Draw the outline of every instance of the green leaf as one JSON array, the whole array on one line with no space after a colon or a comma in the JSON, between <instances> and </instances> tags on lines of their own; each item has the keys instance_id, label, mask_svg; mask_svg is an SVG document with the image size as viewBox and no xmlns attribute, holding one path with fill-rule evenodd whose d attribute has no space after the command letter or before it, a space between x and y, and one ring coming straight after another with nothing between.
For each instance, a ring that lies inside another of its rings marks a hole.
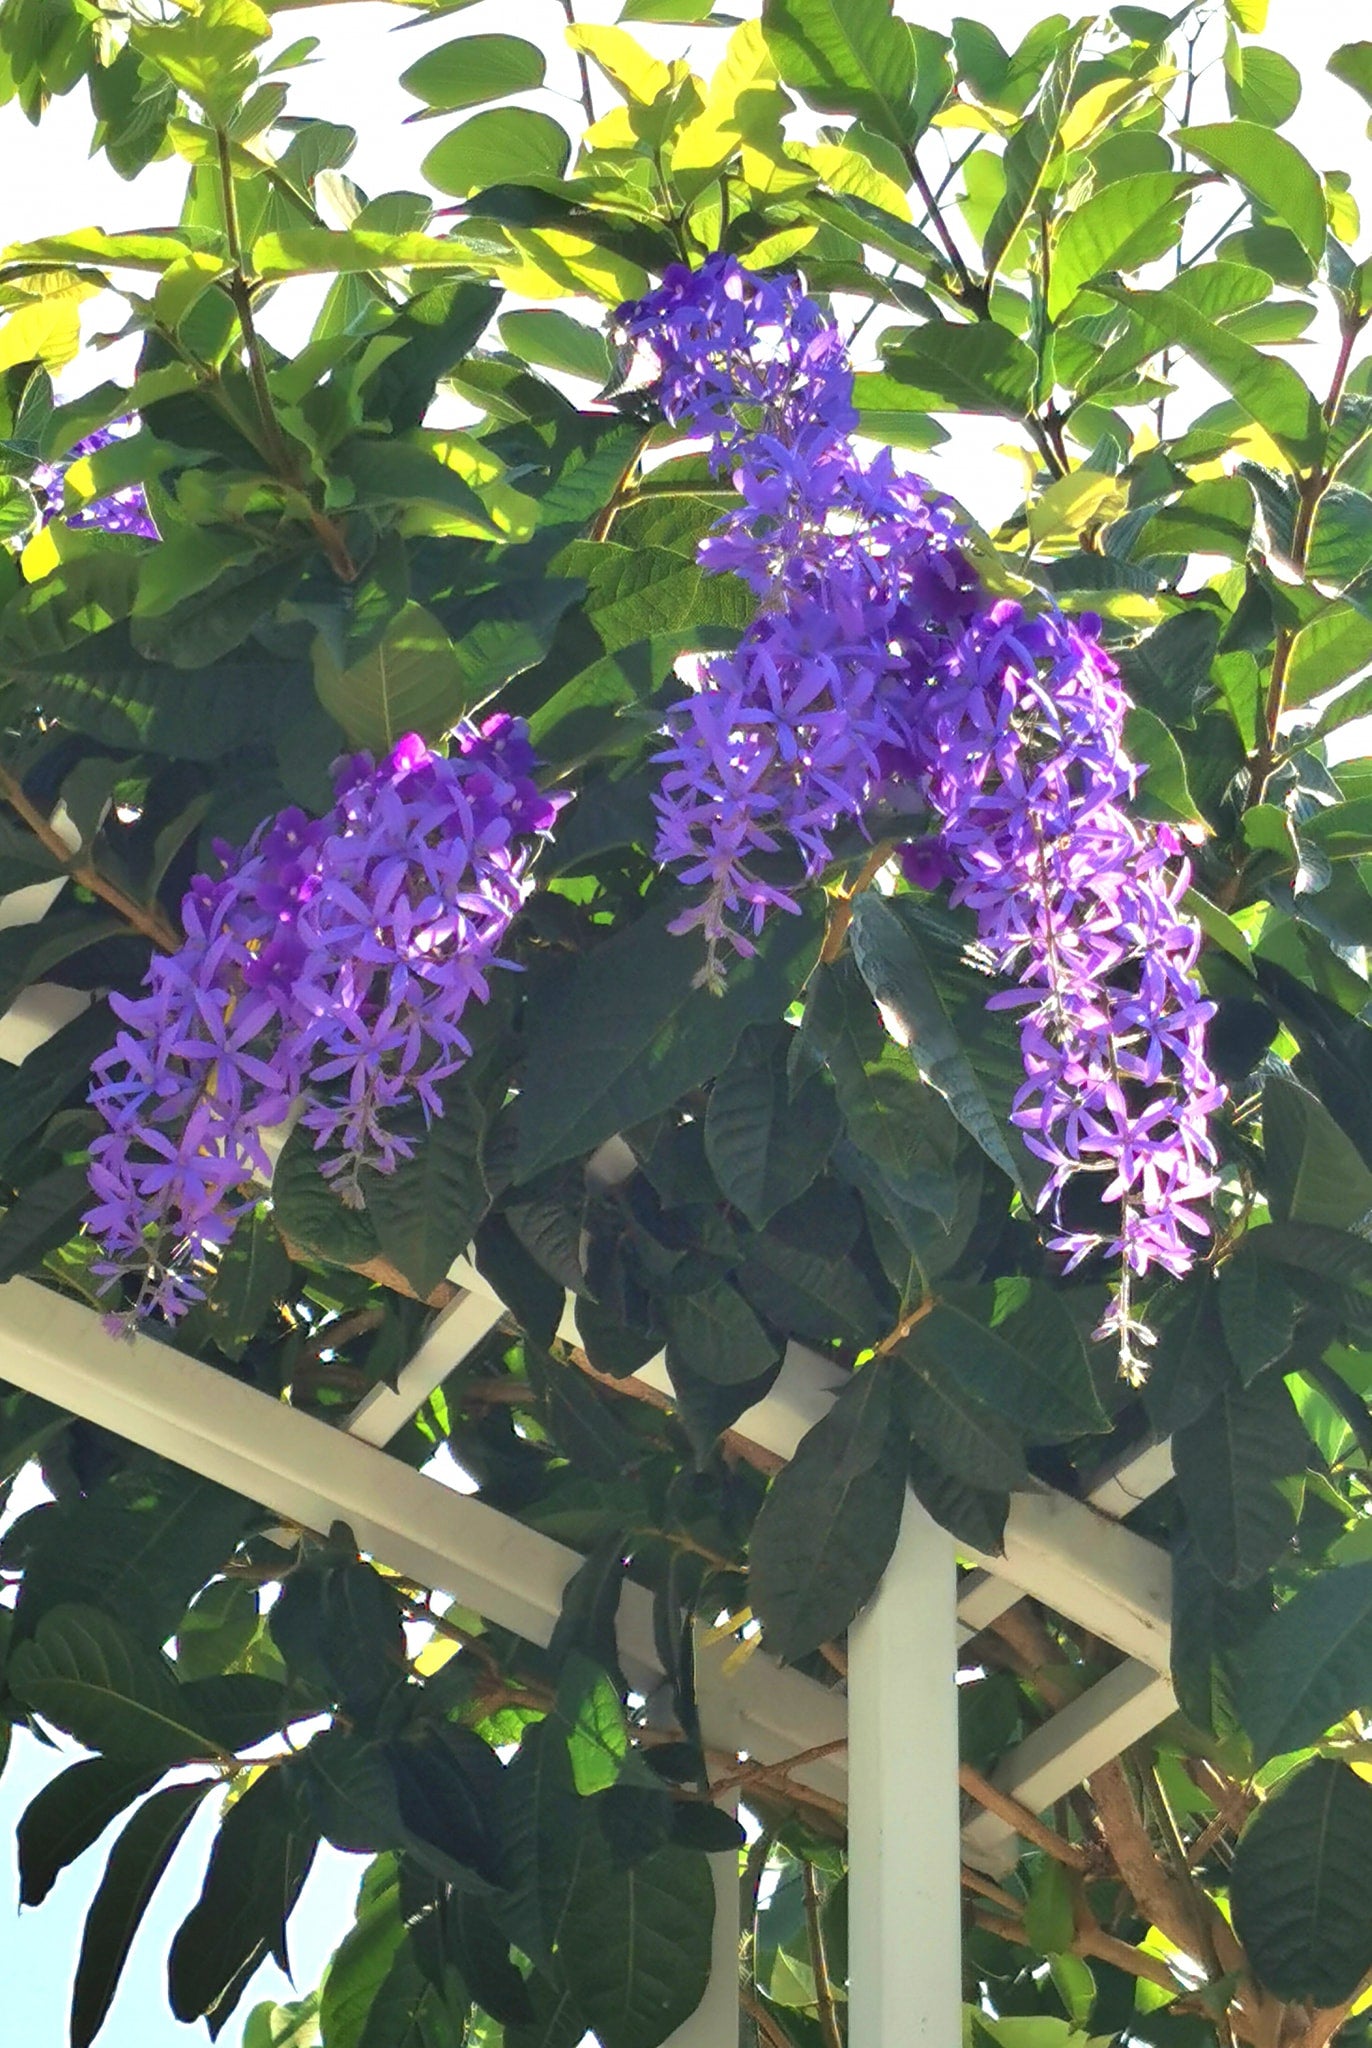
<instances>
[{"instance_id":1,"label":"green leaf","mask_svg":"<svg viewBox=\"0 0 1372 2048\"><path fill-rule=\"evenodd\" d=\"M1254 502L1250 486L1240 477L1223 477L1192 486L1151 516L1135 539L1129 553L1136 559L1154 555L1202 553L1220 555L1236 563L1246 560L1254 521Z\"/></svg>"},{"instance_id":2,"label":"green leaf","mask_svg":"<svg viewBox=\"0 0 1372 2048\"><path fill-rule=\"evenodd\" d=\"M261 236L252 247L251 264L256 275L265 282L313 274L342 275L398 269L455 269L471 263L473 251L462 243L414 232L397 234L362 228L337 231L324 228L294 227ZM508 119L506 114L476 116L476 121ZM503 246L492 243L491 254L494 259ZM523 118L542 120L547 117L529 115Z\"/></svg>"},{"instance_id":3,"label":"green leaf","mask_svg":"<svg viewBox=\"0 0 1372 2048\"><path fill-rule=\"evenodd\" d=\"M901 1354L931 1377L950 1379L967 1393L1024 1429L1035 1442L1064 1441L1078 1434L1108 1427L1080 1335L1057 1295L1047 1286L1016 1277L964 1293L958 1301L938 1301L907 1338Z\"/></svg>"},{"instance_id":4,"label":"green leaf","mask_svg":"<svg viewBox=\"0 0 1372 2048\"><path fill-rule=\"evenodd\" d=\"M892 1038L908 1051L925 1083L939 1094L965 1130L1017 1187L1021 1185L1020 1171L1005 1134L947 1012L915 932L893 903L868 890L855 903L849 932L854 957Z\"/></svg>"},{"instance_id":5,"label":"green leaf","mask_svg":"<svg viewBox=\"0 0 1372 2048\"><path fill-rule=\"evenodd\" d=\"M528 998L527 1061L520 1099L517 1171L521 1179L591 1150L606 1138L665 1109L686 1092L723 1071L745 1026L782 1015L812 966L819 943L818 907L812 902L803 916L775 919L762 937L756 957L732 963L722 998L696 985L705 957L699 934L677 935L667 929L682 907L675 897L583 957L568 973L552 977Z\"/></svg>"},{"instance_id":6,"label":"green leaf","mask_svg":"<svg viewBox=\"0 0 1372 2048\"><path fill-rule=\"evenodd\" d=\"M320 701L353 743L382 754L407 733L417 731L434 740L457 721L466 705L465 677L450 638L435 616L418 603L409 602L394 616L377 646L349 668L340 666L322 633L314 641L315 682Z\"/></svg>"},{"instance_id":7,"label":"green leaf","mask_svg":"<svg viewBox=\"0 0 1372 2048\"><path fill-rule=\"evenodd\" d=\"M1318 1098L1286 1074L1272 1073L1263 1089L1263 1130L1269 1201L1275 1220L1344 1230L1359 1227L1372 1210L1372 1173L1341 1126Z\"/></svg>"},{"instance_id":8,"label":"green leaf","mask_svg":"<svg viewBox=\"0 0 1372 2048\"><path fill-rule=\"evenodd\" d=\"M217 2030L235 2004L246 1976L269 1954L286 1968L286 1924L311 1866L319 1836L301 1812L287 1767L266 1769L225 1811L211 1853L200 1897L176 1933L168 1960L169 1998L174 2016L185 2023L209 2015Z\"/></svg>"},{"instance_id":9,"label":"green leaf","mask_svg":"<svg viewBox=\"0 0 1372 2048\"><path fill-rule=\"evenodd\" d=\"M736 1288L722 1279L699 1292L668 1294L661 1306L667 1330L667 1365L720 1385L745 1383L758 1378L776 1362L780 1350Z\"/></svg>"},{"instance_id":10,"label":"green leaf","mask_svg":"<svg viewBox=\"0 0 1372 2048\"><path fill-rule=\"evenodd\" d=\"M1231 114L1237 119L1274 128L1284 125L1299 104L1301 93L1300 76L1294 65L1276 51L1262 46L1243 48L1239 70L1226 69L1226 94Z\"/></svg>"},{"instance_id":11,"label":"green leaf","mask_svg":"<svg viewBox=\"0 0 1372 2048\"><path fill-rule=\"evenodd\" d=\"M1072 31L1064 21L1062 36L1056 40L1054 59L1032 113L1014 132L1004 150L1003 167L1005 189L983 238L982 255L989 282L1008 255L1035 202L1059 143L1059 128L1070 95L1084 35L1084 26Z\"/></svg>"},{"instance_id":12,"label":"green leaf","mask_svg":"<svg viewBox=\"0 0 1372 2048\"><path fill-rule=\"evenodd\" d=\"M366 1206L374 1222L382 1253L405 1276L421 1300L427 1299L468 1244L490 1201L480 1159L484 1117L472 1091L459 1082L442 1085L443 1111L424 1131L415 1133L416 1153L387 1176L369 1173L365 1177Z\"/></svg>"},{"instance_id":13,"label":"green leaf","mask_svg":"<svg viewBox=\"0 0 1372 2048\"><path fill-rule=\"evenodd\" d=\"M291 1265L267 1206L260 1204L240 1220L220 1260L206 1303L216 1343L231 1357L237 1359L291 1285Z\"/></svg>"},{"instance_id":14,"label":"green leaf","mask_svg":"<svg viewBox=\"0 0 1372 2048\"><path fill-rule=\"evenodd\" d=\"M1188 786L1185 758L1170 728L1155 713L1136 705L1127 714L1124 743L1129 756L1146 771L1140 785L1136 807L1146 816L1190 823L1205 823Z\"/></svg>"},{"instance_id":15,"label":"green leaf","mask_svg":"<svg viewBox=\"0 0 1372 2048\"><path fill-rule=\"evenodd\" d=\"M9 1662L9 1686L24 1705L73 1736L85 1747L161 1771L195 1759L222 1756L223 1744L204 1732L194 1714L195 1696L176 1684L170 1665L159 1655L145 1650L114 1621L93 1608L70 1606L54 1609L41 1620L34 1638L17 1645Z\"/></svg>"},{"instance_id":16,"label":"green leaf","mask_svg":"<svg viewBox=\"0 0 1372 2048\"><path fill-rule=\"evenodd\" d=\"M712 1089L705 1124L705 1151L722 1193L760 1231L779 1210L804 1193L821 1170L839 1133L840 1119L833 1091L816 1075L792 1096L787 1069L791 1033L754 1027L744 1033L731 1061Z\"/></svg>"},{"instance_id":17,"label":"green leaf","mask_svg":"<svg viewBox=\"0 0 1372 2048\"><path fill-rule=\"evenodd\" d=\"M1323 421L1313 394L1289 364L1261 353L1203 316L1175 292L1139 292L1101 284L1098 288L1117 300L1151 337L1151 347L1182 347L1231 394L1245 413L1265 430L1297 465L1308 466L1317 460L1323 443ZM1270 144L1282 139L1259 130Z\"/></svg>"},{"instance_id":18,"label":"green leaf","mask_svg":"<svg viewBox=\"0 0 1372 2048\"><path fill-rule=\"evenodd\" d=\"M505 312L498 323L504 346L527 362L583 378L602 386L609 383L613 369L609 347L603 332L555 308Z\"/></svg>"},{"instance_id":19,"label":"green leaf","mask_svg":"<svg viewBox=\"0 0 1372 2048\"><path fill-rule=\"evenodd\" d=\"M1366 667L1372 659L1372 619L1349 603L1335 602L1297 633L1288 670L1286 700L1288 707L1297 708Z\"/></svg>"},{"instance_id":20,"label":"green leaf","mask_svg":"<svg viewBox=\"0 0 1372 2048\"><path fill-rule=\"evenodd\" d=\"M561 1905L558 1927L558 1958L570 1995L603 2048L658 2048L696 2011L709 1981L715 1906L714 1882L705 1855L669 1845L626 1867L616 1861L600 1829L588 1827L580 1837L572 1879Z\"/></svg>"},{"instance_id":21,"label":"green leaf","mask_svg":"<svg viewBox=\"0 0 1372 2048\"><path fill-rule=\"evenodd\" d=\"M1247 1389L1236 1383L1225 1387L1194 1423L1173 1436L1176 1481L1192 1537L1213 1575L1227 1586L1251 1585L1281 1556L1295 1531L1298 1510L1288 1483L1304 1471L1310 1454L1310 1444L1282 1378L1267 1373Z\"/></svg>"},{"instance_id":22,"label":"green leaf","mask_svg":"<svg viewBox=\"0 0 1372 2048\"><path fill-rule=\"evenodd\" d=\"M135 1935L154 1891L211 1783L173 1785L155 1793L140 1807L115 1842L85 1923L73 1989L70 2032L71 2048L88 2048L102 2027Z\"/></svg>"},{"instance_id":23,"label":"green leaf","mask_svg":"<svg viewBox=\"0 0 1372 2048\"><path fill-rule=\"evenodd\" d=\"M619 1694L607 1675L582 1653L572 1653L558 1683L556 1713L564 1725L575 1789L583 1797L601 1792L618 1782L629 1750L627 1726Z\"/></svg>"},{"instance_id":24,"label":"green leaf","mask_svg":"<svg viewBox=\"0 0 1372 2048\"><path fill-rule=\"evenodd\" d=\"M1022 417L1031 404L1037 375L1037 362L1032 350L1014 334L990 321L974 324L934 321L904 333L886 356L887 375L918 393L919 402L933 410L991 414L1006 417Z\"/></svg>"},{"instance_id":25,"label":"green leaf","mask_svg":"<svg viewBox=\"0 0 1372 2048\"><path fill-rule=\"evenodd\" d=\"M1316 515L1307 562L1307 573L1312 581L1342 590L1372 567L1372 498L1362 491L1336 484L1323 493Z\"/></svg>"},{"instance_id":26,"label":"green leaf","mask_svg":"<svg viewBox=\"0 0 1372 2048\"><path fill-rule=\"evenodd\" d=\"M1330 58L1327 67L1331 74L1359 94L1368 104L1372 106L1372 42L1357 41L1345 44L1336 49Z\"/></svg>"},{"instance_id":27,"label":"green leaf","mask_svg":"<svg viewBox=\"0 0 1372 2048\"><path fill-rule=\"evenodd\" d=\"M915 46L906 22L893 18L890 0L763 0L763 33L782 80L821 112L854 114L864 125L899 146L914 140L912 109L916 80Z\"/></svg>"},{"instance_id":28,"label":"green leaf","mask_svg":"<svg viewBox=\"0 0 1372 2048\"><path fill-rule=\"evenodd\" d=\"M49 1780L31 1801L18 1822L17 1839L21 1906L36 1906L46 1898L60 1873L96 1842L115 1817L153 1788L158 1771L116 1759L93 1757L71 1765Z\"/></svg>"},{"instance_id":29,"label":"green leaf","mask_svg":"<svg viewBox=\"0 0 1372 2048\"><path fill-rule=\"evenodd\" d=\"M278 1158L271 1183L271 1201L276 1224L293 1255L304 1253L341 1266L360 1266L379 1255L379 1240L373 1218L366 1212L347 1207L332 1184L323 1178L310 1133L297 1125Z\"/></svg>"},{"instance_id":30,"label":"green leaf","mask_svg":"<svg viewBox=\"0 0 1372 2048\"><path fill-rule=\"evenodd\" d=\"M790 1463L774 1479L755 1523L750 1546L749 1591L753 1611L763 1623L767 1648L784 1662L794 1662L843 1632L874 1592L892 1552L899 1529L906 1487L906 1432L894 1405L894 1368L879 1361L854 1374L824 1417L807 1432Z\"/></svg>"},{"instance_id":31,"label":"green leaf","mask_svg":"<svg viewBox=\"0 0 1372 2048\"><path fill-rule=\"evenodd\" d=\"M259 623L275 613L277 606L295 591L302 576L303 558L294 554L284 559L259 554L244 562L230 564L203 588L153 619L135 617L130 632L135 651L151 663L166 663L176 670L201 670L239 647Z\"/></svg>"},{"instance_id":32,"label":"green leaf","mask_svg":"<svg viewBox=\"0 0 1372 2048\"><path fill-rule=\"evenodd\" d=\"M445 43L429 51L399 76L399 85L435 111L453 111L539 87L545 80L545 59L537 46L519 37L502 34L476 34Z\"/></svg>"},{"instance_id":33,"label":"green leaf","mask_svg":"<svg viewBox=\"0 0 1372 2048\"><path fill-rule=\"evenodd\" d=\"M1290 141L1252 120L1232 120L1226 123L1180 129L1177 139L1186 150L1214 168L1230 175L1270 214L1291 229L1316 264L1323 258L1327 224L1325 199L1319 176Z\"/></svg>"},{"instance_id":34,"label":"green leaf","mask_svg":"<svg viewBox=\"0 0 1372 2048\"><path fill-rule=\"evenodd\" d=\"M1230 1895L1236 1931L1260 1983L1276 1997L1330 2008L1352 1998L1372 1962L1372 1866L1365 1851L1372 1823L1372 1788L1344 1763L1318 1758L1284 1781L1251 1819L1237 1847L1230 1874Z\"/></svg>"},{"instance_id":35,"label":"green leaf","mask_svg":"<svg viewBox=\"0 0 1372 2048\"><path fill-rule=\"evenodd\" d=\"M1277 135L1256 121L1224 121L1213 126L1182 129L1176 135L1187 151L1215 169L1230 173L1261 206L1289 228L1314 263L1324 258L1326 225L1325 192L1318 175L1284 135Z\"/></svg>"},{"instance_id":36,"label":"green leaf","mask_svg":"<svg viewBox=\"0 0 1372 2048\"><path fill-rule=\"evenodd\" d=\"M1048 304L1049 319L1060 319L1082 288L1095 278L1109 272L1133 272L1164 255L1176 241L1198 180L1166 171L1122 178L1104 187L1067 215L1053 245Z\"/></svg>"},{"instance_id":37,"label":"green leaf","mask_svg":"<svg viewBox=\"0 0 1372 2048\"><path fill-rule=\"evenodd\" d=\"M1249 1645L1240 1669L1236 1703L1258 1762L1315 1744L1334 1724L1372 1699L1372 1563L1358 1562L1327 1570L1298 1588L1292 1598L1268 1620Z\"/></svg>"},{"instance_id":38,"label":"green leaf","mask_svg":"<svg viewBox=\"0 0 1372 2048\"><path fill-rule=\"evenodd\" d=\"M566 130L548 115L524 109L509 108L482 112L449 133L423 160L423 175L439 191L462 199L502 183L530 184L561 179L571 152Z\"/></svg>"}]
</instances>

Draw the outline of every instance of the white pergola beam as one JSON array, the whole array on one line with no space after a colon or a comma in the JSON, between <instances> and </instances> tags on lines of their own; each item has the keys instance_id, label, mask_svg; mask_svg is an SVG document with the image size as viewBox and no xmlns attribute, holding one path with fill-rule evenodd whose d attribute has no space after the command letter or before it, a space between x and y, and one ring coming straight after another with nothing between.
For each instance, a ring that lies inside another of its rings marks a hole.
<instances>
[{"instance_id":1,"label":"white pergola beam","mask_svg":"<svg viewBox=\"0 0 1372 2048\"><path fill-rule=\"evenodd\" d=\"M394 1388L383 1384L373 1387L356 1406L346 1423L347 1434L378 1447L390 1442L499 1321L505 1309L487 1293L464 1292L459 1293L432 1321L415 1353L398 1374ZM320 1336L328 1336L326 1324Z\"/></svg>"},{"instance_id":2,"label":"white pergola beam","mask_svg":"<svg viewBox=\"0 0 1372 2048\"><path fill-rule=\"evenodd\" d=\"M1175 1711L1176 1703L1170 1681L1136 1662L1126 1661L1032 1732L999 1764L992 1782L1034 1813L1043 1812L1110 1760L1152 1731ZM969 1861L996 1875L1013 1867L1018 1854L1014 1832L996 1815L983 1811L963 1830L964 1851Z\"/></svg>"},{"instance_id":3,"label":"white pergola beam","mask_svg":"<svg viewBox=\"0 0 1372 2048\"><path fill-rule=\"evenodd\" d=\"M1165 1550L1124 1528L1094 1506L1046 1488L1042 1492L1012 1495L1003 1557L982 1556L960 1545L961 1553L1011 1589L998 1613L1026 1594L1158 1671L1169 1669L1171 1568ZM794 1341L788 1345L781 1371L769 1394L737 1420L734 1433L787 1460L811 1426L826 1412L845 1376L834 1361ZM489 1283L464 1259L452 1267L451 1278L474 1292L492 1293ZM641 1367L638 1377L659 1392L672 1393L662 1356ZM560 1333L573 1343L578 1341L570 1299Z\"/></svg>"},{"instance_id":4,"label":"white pergola beam","mask_svg":"<svg viewBox=\"0 0 1372 2048\"><path fill-rule=\"evenodd\" d=\"M378 1449L145 1335L112 1338L90 1308L30 1281L17 1278L0 1289L0 1377L238 1492L302 1527L326 1531L337 1519L347 1523L362 1549L407 1578L448 1594L533 1643L548 1643L568 1580L583 1561L577 1553L470 1496L459 1494ZM710 1742L772 1763L843 1738L844 1704L836 1694L759 1656L751 1658L729 1687L729 1726ZM660 1682L648 1591L626 1582L619 1617L621 1657L629 1681L648 1691ZM842 1796L842 1757L815 1768L812 1781Z\"/></svg>"}]
</instances>

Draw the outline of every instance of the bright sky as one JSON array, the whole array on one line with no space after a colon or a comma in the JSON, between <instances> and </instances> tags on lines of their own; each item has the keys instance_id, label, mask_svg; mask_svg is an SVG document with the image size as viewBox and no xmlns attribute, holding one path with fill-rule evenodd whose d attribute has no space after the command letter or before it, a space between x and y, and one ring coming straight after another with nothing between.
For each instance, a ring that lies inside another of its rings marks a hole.
<instances>
[{"instance_id":1,"label":"bright sky","mask_svg":"<svg viewBox=\"0 0 1372 2048\"><path fill-rule=\"evenodd\" d=\"M309 33L321 37L321 61L293 75L291 111L355 124L363 133L349 172L370 196L395 189L423 189L418 167L445 130L444 120L404 125L415 104L395 83L397 74L431 46L482 29L522 33L553 53L548 69L554 85L570 95L575 81L556 0L479 0L456 18L397 32L398 9L367 3L284 13L284 41ZM122 183L101 160L88 161L90 111L80 88L30 129L13 105L0 109L0 158L8 172L0 205L0 243L8 244L80 226L131 229L170 224L178 213L184 168L175 162L152 166L133 186ZM64 1874L53 1897L18 1927L11 1834L22 1809L59 1761L30 1738L20 1737L0 1784L0 1947L6 1963L3 2037L35 2048L64 2048L69 1990L84 1910L99 1878L108 1841ZM1364 248L1372 238L1372 182L1362 103L1323 71L1330 50L1359 33L1360 10L1344 0L1273 0L1268 40L1296 63L1304 78L1304 99L1286 132L1320 169L1347 168L1365 199ZM214 1816L207 1811L189 1833L146 1921L102 2039L103 2048L178 2048L204 2034L177 2026L167 2011L162 1969L172 1933L197 1892ZM308 1988L349 1920L360 1860L326 1852L317 1866L291 1928L299 1985ZM991 451L1008 436L1003 423L959 427L953 457L942 459L940 479L984 518L1000 516L1012 479ZM966 13L985 16L1010 46L1051 6L1022 0L962 0ZM64 385L69 394L112 373L111 359L91 354L69 372ZM660 56L680 55L687 30L663 28L638 31ZM960 7L902 1L902 11L941 28ZM274 1971L264 1969L245 2002L245 2012L260 1997L291 1995ZM611 22L619 0L581 0L581 19ZM1320 343L1306 350L1300 366L1318 382ZM709 63L718 38L700 38L699 62ZM224 2039L236 2044L242 2023L234 2021ZM935 165L939 142L928 144Z\"/></svg>"}]
</instances>

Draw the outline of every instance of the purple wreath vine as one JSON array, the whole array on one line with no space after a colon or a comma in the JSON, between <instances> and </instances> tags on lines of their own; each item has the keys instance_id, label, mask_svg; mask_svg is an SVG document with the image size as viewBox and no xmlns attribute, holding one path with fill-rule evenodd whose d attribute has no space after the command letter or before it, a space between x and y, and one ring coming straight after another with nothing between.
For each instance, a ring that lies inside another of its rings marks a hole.
<instances>
[{"instance_id":1,"label":"purple wreath vine","mask_svg":"<svg viewBox=\"0 0 1372 2048\"><path fill-rule=\"evenodd\" d=\"M761 279L720 255L696 271L672 269L659 290L620 311L625 336L656 359L659 399L669 422L706 441L713 470L730 476L741 500L700 548L704 565L740 574L758 595L761 609L733 652L699 663L687 694L669 712L658 803L657 857L701 893L676 927L704 931L707 983L719 987L729 950L746 954L769 911L796 911L796 895L757 873L756 859L789 843L813 879L831 863L833 834L898 787L924 801L936 830L903 856L913 883L952 882L951 901L970 908L997 970L1017 985L990 997L992 1006L1018 1009L1025 1078L1010 1112L1028 1147L1048 1168L1037 1202L1050 1221L1049 1247L1073 1267L1095 1251L1120 1264L1121 1281L1099 1333L1118 1336L1124 1370L1136 1374L1148 1335L1131 1307L1131 1282L1155 1269L1179 1277L1193 1264L1217 1173L1208 1120L1223 1096L1205 1056L1205 1027L1213 1011L1194 977L1201 933L1180 907L1191 875L1177 835L1129 815L1139 773L1123 747L1127 699L1093 620L989 597L969 562L952 508L896 469L888 451L859 456L851 370L838 329L793 281ZM1109 1230L1072 1227L1063 1205L1071 1187L1086 1176L1119 1219Z\"/></svg>"}]
</instances>

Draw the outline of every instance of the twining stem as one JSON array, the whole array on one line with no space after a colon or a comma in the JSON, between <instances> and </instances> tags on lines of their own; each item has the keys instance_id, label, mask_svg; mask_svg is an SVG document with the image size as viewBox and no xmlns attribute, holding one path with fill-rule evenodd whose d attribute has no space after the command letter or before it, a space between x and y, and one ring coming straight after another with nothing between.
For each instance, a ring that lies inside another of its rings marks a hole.
<instances>
[{"instance_id":1,"label":"twining stem","mask_svg":"<svg viewBox=\"0 0 1372 2048\"><path fill-rule=\"evenodd\" d=\"M823 964L832 964L839 956L850 925L856 901L868 888L891 857L894 849L891 841L883 840L873 847L852 885L832 899L820 959Z\"/></svg>"},{"instance_id":2,"label":"twining stem","mask_svg":"<svg viewBox=\"0 0 1372 2048\"><path fill-rule=\"evenodd\" d=\"M965 302L979 320L989 317L989 295L985 285L973 277L943 217L938 200L918 160L915 149L912 144L904 153L911 179L925 206L929 224L941 243L958 280L960 292Z\"/></svg>"},{"instance_id":3,"label":"twining stem","mask_svg":"<svg viewBox=\"0 0 1372 2048\"><path fill-rule=\"evenodd\" d=\"M1088 1871L1090 1860L1086 1850L1067 1841L1044 1823L1020 1802L1001 1790L971 1765L964 1764L959 1767L959 1786L966 1794L1013 1829L1021 1838L1028 1841L1066 1868L1081 1873Z\"/></svg>"},{"instance_id":4,"label":"twining stem","mask_svg":"<svg viewBox=\"0 0 1372 2048\"><path fill-rule=\"evenodd\" d=\"M578 49L576 54L580 83L580 96L588 127L594 124L596 117L592 93L591 80L587 59L584 52ZM559 0L569 28L576 25L573 0Z\"/></svg>"},{"instance_id":5,"label":"twining stem","mask_svg":"<svg viewBox=\"0 0 1372 2048\"><path fill-rule=\"evenodd\" d=\"M98 870L90 860L73 856L65 841L25 793L19 778L0 766L0 795L70 878L99 897L132 926L165 952L174 953L181 943L180 936L158 903L140 903Z\"/></svg>"},{"instance_id":6,"label":"twining stem","mask_svg":"<svg viewBox=\"0 0 1372 2048\"><path fill-rule=\"evenodd\" d=\"M825 1949L818 1888L812 1863L805 1861L802 1865L802 1883L808 1947L816 1992L816 2008L820 2034L826 2048L843 2048L843 2038L838 2019Z\"/></svg>"},{"instance_id":7,"label":"twining stem","mask_svg":"<svg viewBox=\"0 0 1372 2048\"><path fill-rule=\"evenodd\" d=\"M244 259L229 136L224 127L216 127L215 132L225 230L232 268L227 285L238 319L263 437L264 453L280 480L297 493L304 494L304 480L278 419L267 376L265 358L253 313L251 288ZM339 528L312 504L309 509L310 523L333 568L343 581L355 581L357 572Z\"/></svg>"}]
</instances>

